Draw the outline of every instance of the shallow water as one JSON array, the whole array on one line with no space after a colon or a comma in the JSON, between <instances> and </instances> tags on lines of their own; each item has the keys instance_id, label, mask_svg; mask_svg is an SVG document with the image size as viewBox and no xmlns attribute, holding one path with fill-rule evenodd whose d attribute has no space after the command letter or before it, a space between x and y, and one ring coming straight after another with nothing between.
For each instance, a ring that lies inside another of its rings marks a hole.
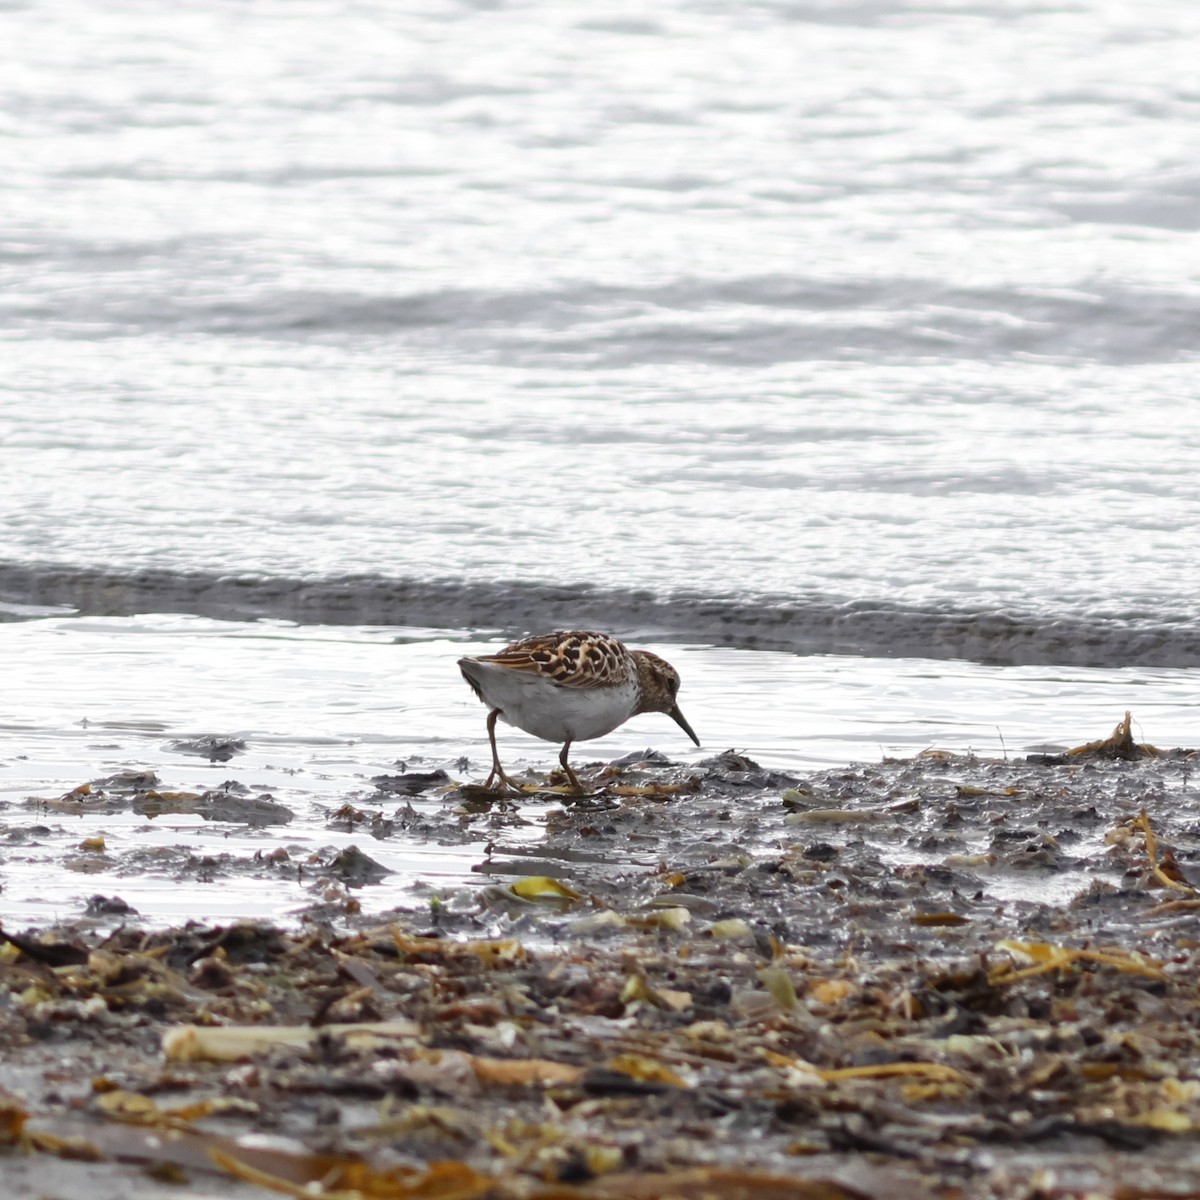
<instances>
[{"instance_id":1,"label":"shallow water","mask_svg":"<svg viewBox=\"0 0 1200 1200\"><path fill-rule=\"evenodd\" d=\"M200 914L211 921L255 914L285 920L324 894L314 854L354 844L395 874L354 892L367 911L428 902L428 897L487 882L485 845L502 842L493 864L503 876L507 852L538 846L549 806L530 801L504 821L448 819L460 802L431 790L412 801L419 827L377 841L362 827L351 832L328 828L328 816L345 802L396 817L404 800L379 801L371 778L400 771L445 769L453 781L482 780L488 763L483 710L458 675L455 658L493 646L444 631L227 622L177 616L108 619L49 616L0 624L0 652L8 670L0 702L0 812L7 842L0 854L4 909L10 922L42 923L80 912L89 895L118 895L153 923ZM1197 703L1189 672L988 667L970 663L790 655L699 646L656 645L682 672L681 704L705 745L698 751L665 717L641 716L602 740L576 747L576 764L609 760L653 746L683 764L732 747L770 768L803 773L843 763L909 756L932 747L996 757L1063 748L1106 735L1128 707L1134 711L1138 738L1166 746L1194 744ZM294 810L292 822L258 829L167 814L151 819L127 811L74 815L46 806L78 785L131 769L153 769L162 791L205 791L232 779ZM550 770L555 748L501 725L501 751L509 769ZM211 735L244 739L247 749L226 762L211 763L177 749L174 742ZM251 871L252 860L282 845L289 850L290 870ZM79 842L99 834L106 840L103 856L78 851ZM156 847L172 851L157 868L152 858L129 856ZM763 819L788 837L774 800ZM996 880L1007 897L1031 885ZM225 867L198 861L213 854L233 856ZM331 896L346 890L330 878Z\"/></svg>"}]
</instances>

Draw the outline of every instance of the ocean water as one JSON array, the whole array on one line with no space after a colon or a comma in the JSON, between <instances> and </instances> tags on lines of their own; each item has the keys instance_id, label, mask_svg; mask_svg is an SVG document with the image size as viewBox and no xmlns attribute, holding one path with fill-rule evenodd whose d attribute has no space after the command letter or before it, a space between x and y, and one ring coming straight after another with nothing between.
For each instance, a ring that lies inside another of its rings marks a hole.
<instances>
[{"instance_id":1,"label":"ocean water","mask_svg":"<svg viewBox=\"0 0 1200 1200\"><path fill-rule=\"evenodd\" d=\"M644 6L442 0L403 6L321 0L175 4L54 2L0 7L0 446L0 789L11 806L132 763L160 767L184 734L241 732L256 770L304 770L304 805L321 806L398 757L480 761L483 721L452 665L461 648L556 626L597 625L659 647L684 671L686 710L709 747L735 746L790 769L938 745L1014 751L1100 737L1131 707L1151 742L1193 744L1197 731L1188 670L1199 665L1200 175L1196 155L1200 10L1191 3L768 0ZM599 758L655 743L689 757L652 723L598 742ZM517 757L544 764L553 749L509 732ZM465 850L428 869L459 878Z\"/></svg>"}]
</instances>

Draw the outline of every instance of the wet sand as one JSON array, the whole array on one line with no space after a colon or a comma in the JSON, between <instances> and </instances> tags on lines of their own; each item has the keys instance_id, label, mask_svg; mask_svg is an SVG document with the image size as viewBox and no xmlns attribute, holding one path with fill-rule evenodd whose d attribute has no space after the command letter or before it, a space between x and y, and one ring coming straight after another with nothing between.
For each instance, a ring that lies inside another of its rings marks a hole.
<instances>
[{"instance_id":1,"label":"wet sand","mask_svg":"<svg viewBox=\"0 0 1200 1200\"><path fill-rule=\"evenodd\" d=\"M2 951L0 1177L9 1196L262 1195L268 1186L298 1194L319 1177L330 1194L386 1196L1172 1196L1200 1192L1200 1041L1195 1022L1200 834L1191 754L1138 748L1127 727L1084 753L1004 759L942 753L802 774L771 771L731 752L685 766L639 755L592 772L595 795L571 800L535 781L530 794L503 802L452 779L391 776L371 805L347 805L339 819L365 836L318 869L313 901L287 929L261 923L144 928L115 904L49 930L13 931ZM477 867L489 882L388 913L364 912L361 895L388 886L369 856L381 821L385 836L489 843ZM297 864L267 848L247 870L295 872ZM145 794L131 782L122 804L150 803Z\"/></svg>"},{"instance_id":2,"label":"wet sand","mask_svg":"<svg viewBox=\"0 0 1200 1200\"><path fill-rule=\"evenodd\" d=\"M658 640L806 654L840 654L974 659L995 664L1067 665L1105 667L1192 667L1200 664L1200 628L1176 620L1159 626L1143 611L1135 621L1115 614L1044 615L968 604L957 611L944 605L826 597L711 595L677 592L666 597L611 587L543 585L517 581L495 582L404 580L361 574L319 579L145 568L132 569L0 563L0 597L21 597L23 609L63 610L91 616L181 613L238 621L268 616L309 625L395 625L400 612L406 624L501 631L508 642L534 629L590 628L631 630ZM521 613L521 626L511 626L512 613Z\"/></svg>"}]
</instances>

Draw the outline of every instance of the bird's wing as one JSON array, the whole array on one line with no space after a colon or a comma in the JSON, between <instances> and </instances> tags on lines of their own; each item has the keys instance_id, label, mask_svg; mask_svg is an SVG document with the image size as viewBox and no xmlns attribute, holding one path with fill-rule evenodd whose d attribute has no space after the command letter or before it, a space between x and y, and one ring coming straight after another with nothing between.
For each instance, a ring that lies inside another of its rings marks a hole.
<instances>
[{"instance_id":1,"label":"bird's wing","mask_svg":"<svg viewBox=\"0 0 1200 1200\"><path fill-rule=\"evenodd\" d=\"M627 653L621 642L604 634L582 631L565 631L529 638L516 642L494 655L482 656L480 660L513 670L535 673L560 686L583 689L621 684L629 679L631 670Z\"/></svg>"}]
</instances>

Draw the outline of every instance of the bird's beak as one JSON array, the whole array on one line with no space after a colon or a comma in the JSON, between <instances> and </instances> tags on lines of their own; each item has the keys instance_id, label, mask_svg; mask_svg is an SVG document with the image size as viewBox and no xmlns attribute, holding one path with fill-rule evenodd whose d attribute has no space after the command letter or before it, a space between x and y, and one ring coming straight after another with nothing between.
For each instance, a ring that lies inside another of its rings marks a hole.
<instances>
[{"instance_id":1,"label":"bird's beak","mask_svg":"<svg viewBox=\"0 0 1200 1200\"><path fill-rule=\"evenodd\" d=\"M667 714L684 730L697 746L701 745L699 739L682 713L676 704Z\"/></svg>"}]
</instances>

